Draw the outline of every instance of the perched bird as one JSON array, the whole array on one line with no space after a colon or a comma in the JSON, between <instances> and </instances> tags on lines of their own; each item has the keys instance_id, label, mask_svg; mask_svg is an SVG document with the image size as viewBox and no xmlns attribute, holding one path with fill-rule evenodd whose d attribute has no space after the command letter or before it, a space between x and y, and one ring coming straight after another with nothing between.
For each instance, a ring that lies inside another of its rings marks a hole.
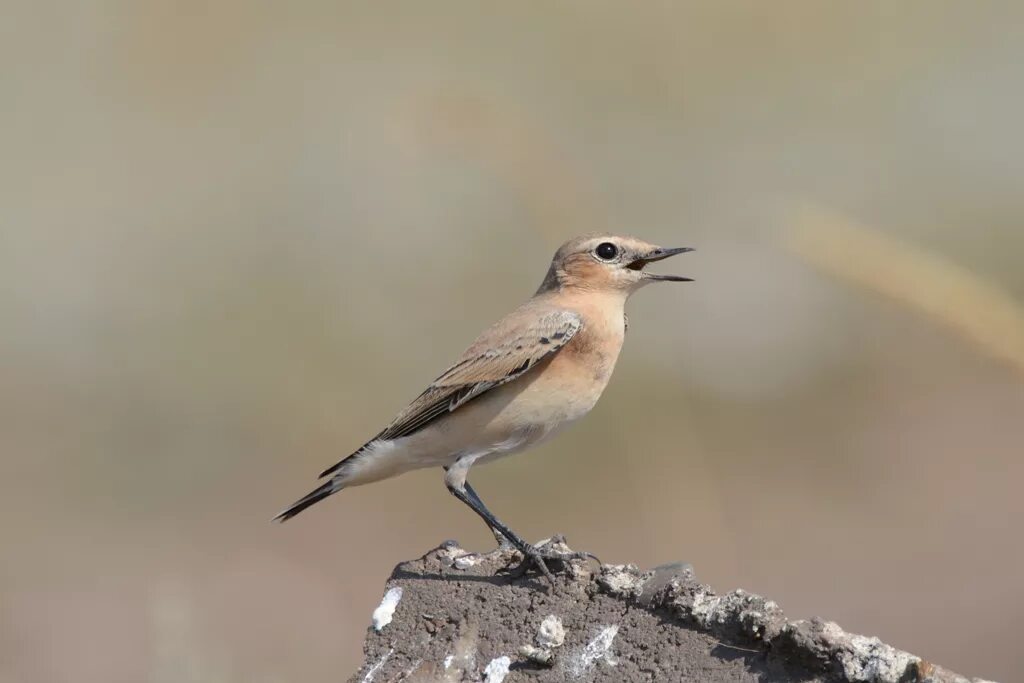
<instances>
[{"instance_id":1,"label":"perched bird","mask_svg":"<svg viewBox=\"0 0 1024 683\"><path fill-rule=\"evenodd\" d=\"M282 522L344 488L371 483L420 468L443 466L447 489L482 518L499 540L503 538L524 555L523 566L531 562L550 578L545 559L564 560L570 556L535 547L521 538L490 512L466 479L471 466L524 450L547 439L591 410L607 385L621 349L627 324L623 306L633 292L654 281L691 281L688 277L652 274L644 270L649 263L685 252L690 248L662 248L631 237L589 235L570 240L557 250L542 284L533 297L482 333L464 354L378 434L353 453L319 475L328 481L274 517Z\"/></svg>"}]
</instances>

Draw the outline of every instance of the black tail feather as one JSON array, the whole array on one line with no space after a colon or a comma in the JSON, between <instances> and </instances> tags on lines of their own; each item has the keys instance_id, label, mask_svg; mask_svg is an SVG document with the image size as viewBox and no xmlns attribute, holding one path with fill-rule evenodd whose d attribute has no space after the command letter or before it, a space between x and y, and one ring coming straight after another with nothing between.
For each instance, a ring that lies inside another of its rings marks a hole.
<instances>
[{"instance_id":1,"label":"black tail feather","mask_svg":"<svg viewBox=\"0 0 1024 683\"><path fill-rule=\"evenodd\" d=\"M364 453L368 444L367 444L335 464L321 472L317 477L322 478L338 473L345 464Z\"/></svg>"},{"instance_id":2,"label":"black tail feather","mask_svg":"<svg viewBox=\"0 0 1024 683\"><path fill-rule=\"evenodd\" d=\"M341 486L332 481L328 481L287 508L274 517L272 521L284 522L293 517L314 504L328 497L342 488Z\"/></svg>"},{"instance_id":3,"label":"black tail feather","mask_svg":"<svg viewBox=\"0 0 1024 683\"><path fill-rule=\"evenodd\" d=\"M341 461L330 467L321 472L318 476L319 478L323 478L331 475L337 472L342 466L347 458Z\"/></svg>"}]
</instances>

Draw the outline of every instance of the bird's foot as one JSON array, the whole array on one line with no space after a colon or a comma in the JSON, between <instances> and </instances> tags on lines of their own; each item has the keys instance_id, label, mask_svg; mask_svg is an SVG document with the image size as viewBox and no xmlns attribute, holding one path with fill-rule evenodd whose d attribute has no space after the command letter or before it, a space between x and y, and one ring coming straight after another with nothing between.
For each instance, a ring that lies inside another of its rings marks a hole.
<instances>
[{"instance_id":1,"label":"bird's foot","mask_svg":"<svg viewBox=\"0 0 1024 683\"><path fill-rule=\"evenodd\" d=\"M587 552L573 551L566 545L564 537L559 534L536 545L524 544L523 548L518 549L523 558L519 564L508 568L507 571L516 578L523 576L533 567L540 571L550 584L554 585L554 574L563 572L570 568L572 561L600 561L594 554Z\"/></svg>"}]
</instances>

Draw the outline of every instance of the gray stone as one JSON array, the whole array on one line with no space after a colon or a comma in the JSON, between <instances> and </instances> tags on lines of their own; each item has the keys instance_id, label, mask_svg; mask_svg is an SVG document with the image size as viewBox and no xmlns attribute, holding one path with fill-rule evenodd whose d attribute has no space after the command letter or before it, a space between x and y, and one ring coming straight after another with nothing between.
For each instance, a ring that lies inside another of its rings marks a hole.
<instances>
[{"instance_id":1,"label":"gray stone","mask_svg":"<svg viewBox=\"0 0 1024 683\"><path fill-rule=\"evenodd\" d=\"M367 628L364 666L349 679L354 683L520 681L554 682L583 681L629 682L690 681L866 682L875 683L968 683L972 681L872 638L847 633L834 623L817 619L789 621L775 602L739 589L722 595L696 580L690 565L667 565L643 572L633 565L604 565L596 569L581 561L573 561L551 586L540 576L515 577L500 570L517 556L512 551L472 556L474 561L458 560L468 554L450 541L418 559L397 566L384 590L401 595L386 629Z\"/></svg>"}]
</instances>

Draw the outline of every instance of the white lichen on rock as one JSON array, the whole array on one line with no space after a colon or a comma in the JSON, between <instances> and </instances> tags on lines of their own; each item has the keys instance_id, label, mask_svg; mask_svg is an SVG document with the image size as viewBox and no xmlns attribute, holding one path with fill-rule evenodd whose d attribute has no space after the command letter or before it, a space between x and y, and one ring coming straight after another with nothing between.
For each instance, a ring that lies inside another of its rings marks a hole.
<instances>
[{"instance_id":1,"label":"white lichen on rock","mask_svg":"<svg viewBox=\"0 0 1024 683\"><path fill-rule=\"evenodd\" d=\"M509 672L511 660L508 656L501 656L490 661L484 670L485 679L483 683L502 683Z\"/></svg>"},{"instance_id":2,"label":"white lichen on rock","mask_svg":"<svg viewBox=\"0 0 1024 683\"><path fill-rule=\"evenodd\" d=\"M480 555L472 553L467 553L467 554L454 558L453 562L453 566L461 570L469 569L479 563L482 559Z\"/></svg>"},{"instance_id":3,"label":"white lichen on rock","mask_svg":"<svg viewBox=\"0 0 1024 683\"><path fill-rule=\"evenodd\" d=\"M718 609L722 602L722 598L713 593L698 590L694 593L690 612L696 622L703 627L709 627L715 623L724 623L724 616Z\"/></svg>"},{"instance_id":4,"label":"white lichen on rock","mask_svg":"<svg viewBox=\"0 0 1024 683\"><path fill-rule=\"evenodd\" d=\"M556 648L562 646L565 640L565 630L561 620L557 615L549 615L543 619L537 631L536 641L539 646L543 648Z\"/></svg>"},{"instance_id":5,"label":"white lichen on rock","mask_svg":"<svg viewBox=\"0 0 1024 683\"><path fill-rule=\"evenodd\" d=\"M394 652L394 648L391 648L369 669L362 680L362 683L372 683L373 680L376 674L391 656Z\"/></svg>"},{"instance_id":6,"label":"white lichen on rock","mask_svg":"<svg viewBox=\"0 0 1024 683\"><path fill-rule=\"evenodd\" d=\"M603 565L597 577L597 582L602 589L613 596L637 598L641 595L644 585L650 577L649 573L643 573L634 565L628 564L626 565Z\"/></svg>"},{"instance_id":7,"label":"white lichen on rock","mask_svg":"<svg viewBox=\"0 0 1024 683\"><path fill-rule=\"evenodd\" d=\"M919 658L881 642L877 637L868 637L860 635L849 635L849 645L837 656L847 678L852 681L858 681L884 683L898 683L904 676L909 666L919 661ZM830 625L841 631L837 624Z\"/></svg>"},{"instance_id":8,"label":"white lichen on rock","mask_svg":"<svg viewBox=\"0 0 1024 683\"><path fill-rule=\"evenodd\" d=\"M569 663L569 673L576 678L582 676L590 670L598 661L602 661L611 666L617 665L611 650L614 639L619 629L619 625L610 625L601 628L598 633Z\"/></svg>"},{"instance_id":9,"label":"white lichen on rock","mask_svg":"<svg viewBox=\"0 0 1024 683\"><path fill-rule=\"evenodd\" d=\"M555 658L554 649L561 647L565 640L565 630L561 619L556 615L551 614L544 618L539 626L535 639L537 645L527 644L520 647L519 654L534 663L544 666L553 666Z\"/></svg>"},{"instance_id":10,"label":"white lichen on rock","mask_svg":"<svg viewBox=\"0 0 1024 683\"><path fill-rule=\"evenodd\" d=\"M402 597L403 591L402 587L393 587L386 592L380 604L374 611L372 615L372 621L374 629L379 632L392 621L394 613Z\"/></svg>"}]
</instances>

